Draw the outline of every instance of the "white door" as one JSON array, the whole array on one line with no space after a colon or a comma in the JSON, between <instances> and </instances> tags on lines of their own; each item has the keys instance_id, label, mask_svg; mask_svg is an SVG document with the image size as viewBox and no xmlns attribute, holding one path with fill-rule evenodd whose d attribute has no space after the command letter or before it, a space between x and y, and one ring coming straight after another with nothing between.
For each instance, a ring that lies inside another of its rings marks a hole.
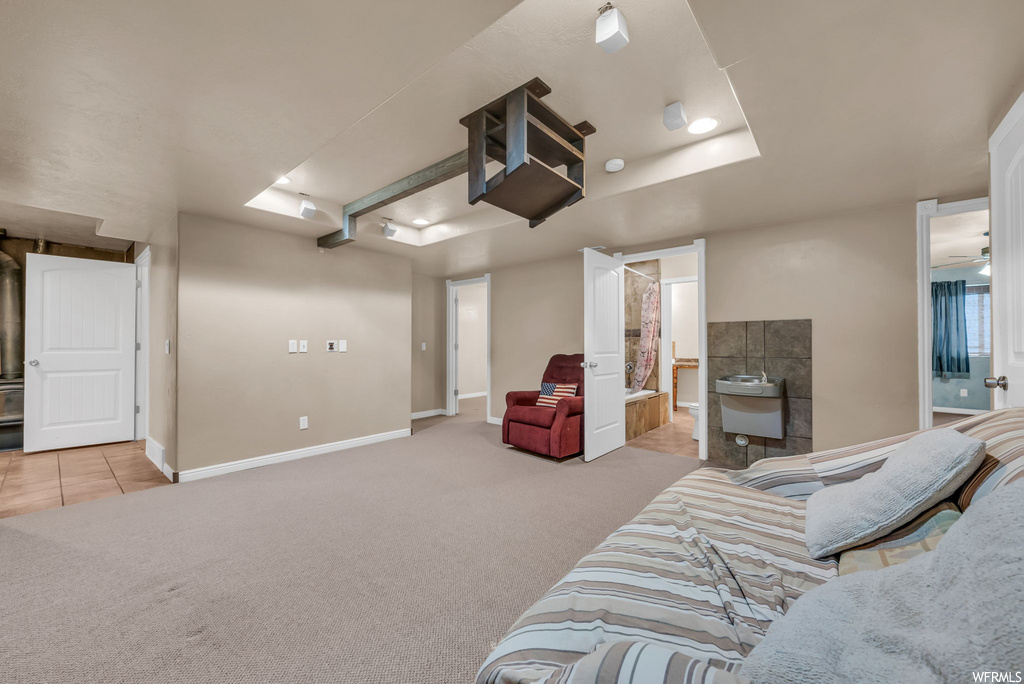
<instances>
[{"instance_id":1,"label":"white door","mask_svg":"<svg viewBox=\"0 0 1024 684\"><path fill-rule=\"evenodd\" d=\"M584 460L589 461L625 445L625 406L624 402L625 380L624 372L625 350L623 262L590 249L584 249L584 324L585 390L584 413L585 443Z\"/></svg>"},{"instance_id":2,"label":"white door","mask_svg":"<svg viewBox=\"0 0 1024 684\"><path fill-rule=\"evenodd\" d=\"M135 427L135 323L136 265L28 253L26 268L26 347L24 447L26 452L132 440Z\"/></svg>"},{"instance_id":3,"label":"white door","mask_svg":"<svg viewBox=\"0 0 1024 684\"><path fill-rule=\"evenodd\" d=\"M1024 407L1024 96L1022 94L990 139L991 185L991 291L993 315L993 378L988 379L987 384L996 385L993 404L995 408Z\"/></svg>"}]
</instances>

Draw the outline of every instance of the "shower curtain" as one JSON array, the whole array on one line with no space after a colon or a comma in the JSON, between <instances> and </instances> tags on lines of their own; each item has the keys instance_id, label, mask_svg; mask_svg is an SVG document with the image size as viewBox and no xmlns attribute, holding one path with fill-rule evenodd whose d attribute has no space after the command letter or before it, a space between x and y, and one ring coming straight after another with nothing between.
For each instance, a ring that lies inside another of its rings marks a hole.
<instances>
[{"instance_id":1,"label":"shower curtain","mask_svg":"<svg viewBox=\"0 0 1024 684\"><path fill-rule=\"evenodd\" d=\"M945 379L954 378L968 378L970 373L966 318L966 280L933 282L931 285L933 314L933 376Z\"/></svg>"},{"instance_id":2,"label":"shower curtain","mask_svg":"<svg viewBox=\"0 0 1024 684\"><path fill-rule=\"evenodd\" d=\"M660 320L660 283L652 282L647 287L642 298L640 339L631 392L636 392L642 389L651 373L656 359L658 331Z\"/></svg>"}]
</instances>

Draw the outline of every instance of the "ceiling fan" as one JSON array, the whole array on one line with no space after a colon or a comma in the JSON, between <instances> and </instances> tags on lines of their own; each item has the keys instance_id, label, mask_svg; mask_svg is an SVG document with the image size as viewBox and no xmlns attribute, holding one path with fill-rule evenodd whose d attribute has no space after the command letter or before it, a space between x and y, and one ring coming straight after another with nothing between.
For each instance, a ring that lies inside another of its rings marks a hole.
<instances>
[{"instance_id":1,"label":"ceiling fan","mask_svg":"<svg viewBox=\"0 0 1024 684\"><path fill-rule=\"evenodd\" d=\"M987 263L990 259L990 247L983 247L981 251L980 255L951 255L947 258L962 259L962 261L953 262L930 267L933 269L942 268L946 268L958 265L972 263Z\"/></svg>"}]
</instances>

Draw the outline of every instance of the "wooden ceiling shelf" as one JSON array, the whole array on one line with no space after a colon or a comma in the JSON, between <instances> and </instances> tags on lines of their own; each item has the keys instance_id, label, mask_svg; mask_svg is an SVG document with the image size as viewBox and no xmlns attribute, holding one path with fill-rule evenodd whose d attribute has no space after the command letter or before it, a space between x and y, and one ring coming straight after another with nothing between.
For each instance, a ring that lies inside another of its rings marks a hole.
<instances>
[{"instance_id":1,"label":"wooden ceiling shelf","mask_svg":"<svg viewBox=\"0 0 1024 684\"><path fill-rule=\"evenodd\" d=\"M585 120L573 127L539 99L550 93L550 88L538 77L459 120L469 131L469 202L474 205L481 200L529 220L532 228L561 209L585 197L585 138L597 130ZM488 159L502 162L506 167L488 179L485 172Z\"/></svg>"}]
</instances>

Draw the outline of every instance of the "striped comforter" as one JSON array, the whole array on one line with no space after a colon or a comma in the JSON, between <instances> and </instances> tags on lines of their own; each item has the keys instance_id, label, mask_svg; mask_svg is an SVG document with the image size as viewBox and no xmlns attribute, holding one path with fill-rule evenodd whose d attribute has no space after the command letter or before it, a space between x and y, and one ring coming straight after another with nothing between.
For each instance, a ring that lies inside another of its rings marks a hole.
<instances>
[{"instance_id":1,"label":"striped comforter","mask_svg":"<svg viewBox=\"0 0 1024 684\"><path fill-rule=\"evenodd\" d=\"M811 560L804 542L804 500L819 487L855 479L880 467L887 455L913 434L816 454L764 460L741 472L702 467L658 495L636 518L613 533L520 618L487 659L477 676L477 684L560 684L691 683L733 684L747 681L738 673L745 657L759 643L772 621L784 614L801 595L838 575L836 560ZM1024 410L1012 409L970 418L951 426L988 442L988 459L957 496L962 508L994 488L1024 476Z\"/></svg>"}]
</instances>

